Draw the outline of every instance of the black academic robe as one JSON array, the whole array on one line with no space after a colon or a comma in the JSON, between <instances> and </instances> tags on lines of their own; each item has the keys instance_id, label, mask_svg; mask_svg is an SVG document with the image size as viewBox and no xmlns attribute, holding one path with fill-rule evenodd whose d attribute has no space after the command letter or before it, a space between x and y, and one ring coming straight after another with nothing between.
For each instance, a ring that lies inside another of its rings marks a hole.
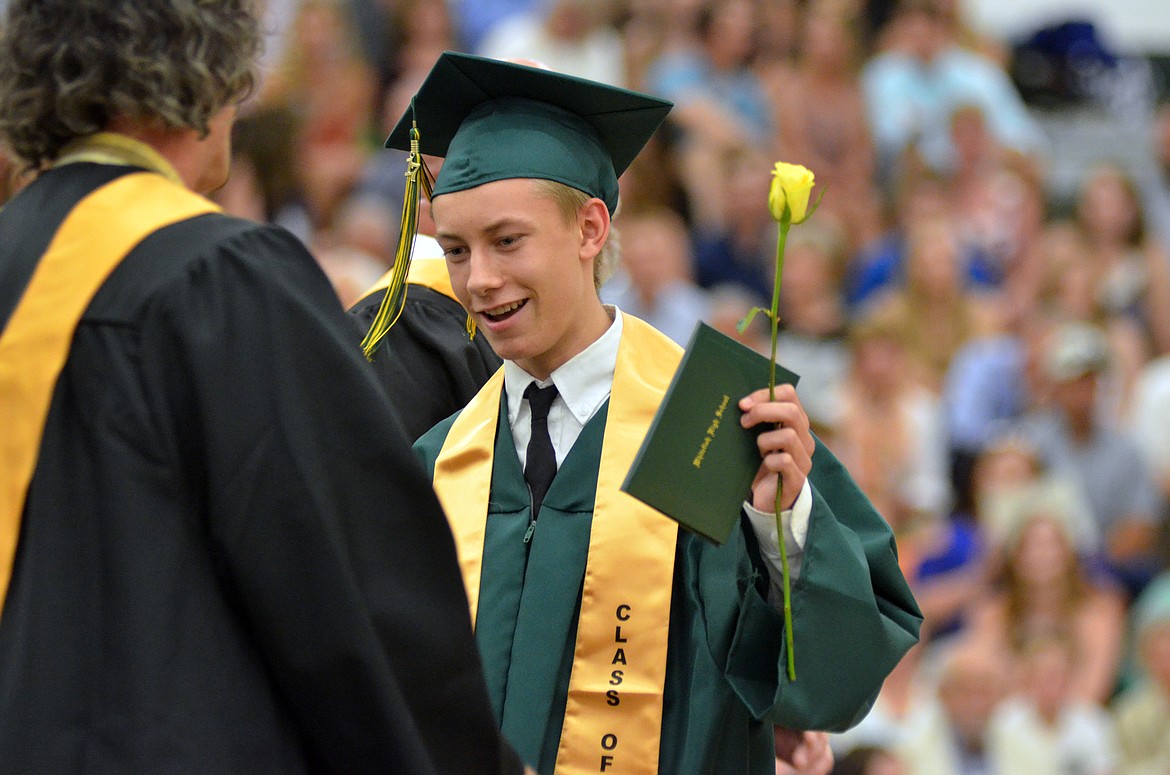
<instances>
[{"instance_id":1,"label":"black academic robe","mask_svg":"<svg viewBox=\"0 0 1170 775\"><path fill-rule=\"evenodd\" d=\"M55 391L25 508L12 578L0 621L0 773L405 773L519 773L516 755L499 742L472 636L451 536L430 487L370 370L352 344L352 327L313 259L288 232L213 213L166 226L139 243L101 287L81 320ZM0 326L4 326L58 224L89 191L127 172L128 168L78 162L41 175L0 212Z\"/></svg>"},{"instance_id":2,"label":"black academic robe","mask_svg":"<svg viewBox=\"0 0 1170 775\"><path fill-rule=\"evenodd\" d=\"M412 283L407 285L407 294L402 315L388 333L373 359L374 366L412 442L440 421L464 407L503 362L481 333L470 339L466 331L467 313L458 301L434 289ZM382 289L370 294L354 304L350 311L358 327L359 340L370 329L386 291Z\"/></svg>"},{"instance_id":3,"label":"black academic robe","mask_svg":"<svg viewBox=\"0 0 1170 775\"><path fill-rule=\"evenodd\" d=\"M772 775L775 765L773 724L795 729L843 730L859 722L870 708L887 674L917 639L922 616L900 572L892 532L832 454L819 444L812 463L813 503L800 576L792 586L797 680L786 679L783 619L773 603L776 598L746 515L727 543L719 547L687 531L678 531L664 692L659 772L665 775ZM560 466L542 504L535 530L530 531L530 500L508 421L505 395L501 402L493 462L475 633L484 662L492 704L508 739L542 775L553 775L571 674L608 403L590 420ZM431 472L455 420L451 417L416 442L415 450Z\"/></svg>"}]
</instances>

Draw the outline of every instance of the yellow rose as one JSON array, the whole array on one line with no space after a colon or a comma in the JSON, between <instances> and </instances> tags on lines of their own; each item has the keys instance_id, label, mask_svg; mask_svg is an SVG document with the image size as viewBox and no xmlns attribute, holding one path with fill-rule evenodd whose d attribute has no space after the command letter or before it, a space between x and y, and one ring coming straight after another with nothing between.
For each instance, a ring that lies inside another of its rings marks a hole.
<instances>
[{"instance_id":1,"label":"yellow rose","mask_svg":"<svg viewBox=\"0 0 1170 775\"><path fill-rule=\"evenodd\" d=\"M806 220L810 193L814 183L814 174L804 166L781 162L777 162L773 171L773 178L769 193L768 204L771 215L777 222L782 220L786 203L789 210L791 224L798 224Z\"/></svg>"}]
</instances>

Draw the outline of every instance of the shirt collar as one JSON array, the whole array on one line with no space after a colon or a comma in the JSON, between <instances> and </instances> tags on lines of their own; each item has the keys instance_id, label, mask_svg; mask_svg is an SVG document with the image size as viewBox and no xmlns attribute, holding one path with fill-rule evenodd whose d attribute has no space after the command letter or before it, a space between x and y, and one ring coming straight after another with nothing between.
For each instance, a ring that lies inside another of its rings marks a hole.
<instances>
[{"instance_id":1,"label":"shirt collar","mask_svg":"<svg viewBox=\"0 0 1170 775\"><path fill-rule=\"evenodd\" d=\"M544 387L551 382L557 386L559 395L578 422L584 425L608 397L611 390L623 325L621 311L607 304L606 309L613 312L613 323L598 339L553 372L548 380L538 381L512 361L504 361L504 378L508 401L509 418L514 421L518 415L524 391L531 382L536 381L539 386Z\"/></svg>"},{"instance_id":2,"label":"shirt collar","mask_svg":"<svg viewBox=\"0 0 1170 775\"><path fill-rule=\"evenodd\" d=\"M182 181L172 164L150 145L126 135L110 132L101 132L73 141L64 148L54 164L56 166L78 162L89 162L135 166L156 172L181 185Z\"/></svg>"}]
</instances>

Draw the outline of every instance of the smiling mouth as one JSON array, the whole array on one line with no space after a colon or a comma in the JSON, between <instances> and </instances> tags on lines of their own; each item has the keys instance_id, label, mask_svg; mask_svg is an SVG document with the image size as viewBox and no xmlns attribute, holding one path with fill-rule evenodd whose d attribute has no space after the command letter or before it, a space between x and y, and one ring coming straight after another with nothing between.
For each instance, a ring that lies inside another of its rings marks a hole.
<instances>
[{"instance_id":1,"label":"smiling mouth","mask_svg":"<svg viewBox=\"0 0 1170 775\"><path fill-rule=\"evenodd\" d=\"M481 314L489 320L493 322L500 322L506 320L512 316L527 303L527 300L521 300L482 311Z\"/></svg>"}]
</instances>

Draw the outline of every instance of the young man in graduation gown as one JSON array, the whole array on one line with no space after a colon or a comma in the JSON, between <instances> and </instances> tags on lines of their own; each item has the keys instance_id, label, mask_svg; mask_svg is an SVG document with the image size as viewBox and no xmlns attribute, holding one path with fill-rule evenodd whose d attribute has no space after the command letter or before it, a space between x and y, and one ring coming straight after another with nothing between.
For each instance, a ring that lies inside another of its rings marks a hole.
<instances>
[{"instance_id":1,"label":"young man in graduation gown","mask_svg":"<svg viewBox=\"0 0 1170 775\"><path fill-rule=\"evenodd\" d=\"M829 452L815 442L794 390L781 387L769 402L766 388L738 400L743 426L760 429L761 467L733 537L723 547L708 543L618 490L682 354L677 346L641 321L601 304L596 290L605 273L606 243L622 172L669 110L669 102L520 65L446 53L437 63L387 144L406 149L415 128L421 152L446 157L433 190L432 212L454 291L505 364L459 414L441 423L416 443L453 527L493 706L505 735L540 773L668 773L683 775L774 772L773 724L793 729L845 729L864 717L889 670L916 640L921 616L899 571L891 531ZM779 477L783 480L785 532L797 578L792 588L797 680L786 678L783 621L777 607L781 560L773 504Z\"/></svg>"},{"instance_id":2,"label":"young man in graduation gown","mask_svg":"<svg viewBox=\"0 0 1170 775\"><path fill-rule=\"evenodd\" d=\"M352 346L351 325L310 254L286 231L224 216L202 195L225 181L236 101L248 91L259 34L249 0L10 0L0 36L0 138L36 178L0 212L0 708L0 773L83 773L520 773L521 762L502 739L491 712L450 535L437 501L370 370Z\"/></svg>"}]
</instances>

